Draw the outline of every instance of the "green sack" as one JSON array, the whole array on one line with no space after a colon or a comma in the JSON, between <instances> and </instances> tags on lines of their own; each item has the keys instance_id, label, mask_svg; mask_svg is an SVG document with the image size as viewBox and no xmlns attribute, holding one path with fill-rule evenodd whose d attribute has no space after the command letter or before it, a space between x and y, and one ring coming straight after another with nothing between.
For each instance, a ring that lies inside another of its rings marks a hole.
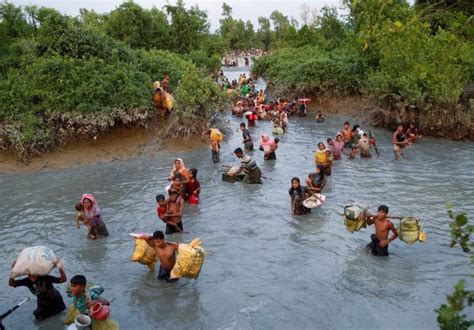
<instances>
[{"instance_id":1,"label":"green sack","mask_svg":"<svg viewBox=\"0 0 474 330\"><path fill-rule=\"evenodd\" d=\"M364 217L355 221L347 218L348 217L344 217L344 223L346 227L347 230L352 233L361 229L367 227L366 218Z\"/></svg>"},{"instance_id":2,"label":"green sack","mask_svg":"<svg viewBox=\"0 0 474 330\"><path fill-rule=\"evenodd\" d=\"M368 207L362 203L356 202L355 203L347 205L344 208L344 214L347 219L355 221L366 217L366 213L368 209Z\"/></svg>"},{"instance_id":3,"label":"green sack","mask_svg":"<svg viewBox=\"0 0 474 330\"><path fill-rule=\"evenodd\" d=\"M420 235L421 225L419 221L416 217L402 217L399 224L397 229L400 240L401 240L409 244L412 244L418 241Z\"/></svg>"}]
</instances>

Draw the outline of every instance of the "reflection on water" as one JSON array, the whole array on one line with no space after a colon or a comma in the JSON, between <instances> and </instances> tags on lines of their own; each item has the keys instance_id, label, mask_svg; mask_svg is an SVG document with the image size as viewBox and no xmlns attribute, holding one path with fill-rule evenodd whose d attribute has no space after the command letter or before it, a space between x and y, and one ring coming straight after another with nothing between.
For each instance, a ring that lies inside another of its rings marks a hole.
<instances>
[{"instance_id":1,"label":"reflection on water","mask_svg":"<svg viewBox=\"0 0 474 330\"><path fill-rule=\"evenodd\" d=\"M325 124L317 124L311 117L290 119L289 133L282 137L276 161L262 162L263 154L257 150L252 153L267 178L262 185L249 186L221 181L219 167L211 163L207 146L174 154L168 153L126 161L50 172L0 175L1 206L0 245L2 284L0 288L0 311L4 310L31 293L24 288L7 288L10 262L25 245L47 245L64 259L68 276L83 273L91 282L105 286L104 298L112 301L111 313L124 329L189 328L217 329L232 328L390 328L393 323L399 328L436 328L436 317L433 310L439 306L458 278L469 273L467 258L456 249L449 249L449 226L445 206L447 201L453 202L455 208L473 213L474 185L472 167L474 144L426 138L406 151L406 160L394 162L390 142L390 132L371 128L377 136L381 152L381 158L337 162L327 192L327 204L305 217L291 217L288 192L292 176L305 177L313 168L313 155L317 142L335 134L347 117L329 116ZM197 167L203 191L200 206L187 206L183 222L189 234L172 236L171 240L181 242L200 237L209 253L198 281L182 280L175 284L158 282L145 266L129 261L134 245L127 233L140 231L151 232L165 227L156 219L154 195L164 190L174 157L182 157L188 167ZM382 259L370 256L364 251L373 227L354 234L346 232L340 214L345 203L352 200L366 201L373 211L380 203L387 203L393 215L411 214L420 216L428 235L427 243L408 245L398 240L390 245L391 257ZM74 226L74 204L84 192L93 192L102 209L110 234L108 238L94 241L86 240L86 229L76 230ZM22 307L5 320L10 329L38 328L31 314L35 307L34 302ZM222 164L237 163L231 151L241 143L241 133L236 131L241 118L229 118L232 129L223 143ZM270 122L258 122L258 127L251 129L255 141L261 133L271 131ZM41 324L40 329L63 329L60 316Z\"/></svg>"}]
</instances>

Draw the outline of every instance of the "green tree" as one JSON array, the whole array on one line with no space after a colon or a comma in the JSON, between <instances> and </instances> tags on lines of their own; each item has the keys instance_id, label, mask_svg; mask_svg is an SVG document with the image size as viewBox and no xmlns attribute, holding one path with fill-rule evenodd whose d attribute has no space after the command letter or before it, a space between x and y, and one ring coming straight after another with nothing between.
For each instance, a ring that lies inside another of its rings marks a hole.
<instances>
[{"instance_id":1,"label":"green tree","mask_svg":"<svg viewBox=\"0 0 474 330\"><path fill-rule=\"evenodd\" d=\"M185 8L183 0L178 0L174 6L169 4L165 6L165 9L170 18L170 44L169 49L182 54L188 53L194 49L200 49L209 31L209 24L207 20L207 13L199 8L198 6L193 6L188 10Z\"/></svg>"},{"instance_id":2,"label":"green tree","mask_svg":"<svg viewBox=\"0 0 474 330\"><path fill-rule=\"evenodd\" d=\"M265 17L260 17L258 18L259 28L257 32L256 39L260 41L263 46L264 50L267 51L271 48L270 47L272 41L272 37L271 24L269 19Z\"/></svg>"},{"instance_id":3,"label":"green tree","mask_svg":"<svg viewBox=\"0 0 474 330\"><path fill-rule=\"evenodd\" d=\"M118 40L124 41L132 47L137 48L150 48L150 42L153 37L153 18L149 11L144 10L137 4L132 1L126 1L120 5L117 9L113 10L109 15L106 22L106 30L108 35Z\"/></svg>"}]
</instances>

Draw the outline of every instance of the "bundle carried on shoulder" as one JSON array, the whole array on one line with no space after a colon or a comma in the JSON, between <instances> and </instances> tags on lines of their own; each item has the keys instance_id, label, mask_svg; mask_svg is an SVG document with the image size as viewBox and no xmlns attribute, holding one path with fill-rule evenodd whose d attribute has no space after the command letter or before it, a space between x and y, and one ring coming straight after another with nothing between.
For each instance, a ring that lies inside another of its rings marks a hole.
<instances>
[{"instance_id":1,"label":"bundle carried on shoulder","mask_svg":"<svg viewBox=\"0 0 474 330\"><path fill-rule=\"evenodd\" d=\"M18 256L12 269L10 277L15 278L22 275L31 275L44 276L49 274L55 266L55 265L58 260L52 250L44 246L36 246L23 249Z\"/></svg>"},{"instance_id":2,"label":"bundle carried on shoulder","mask_svg":"<svg viewBox=\"0 0 474 330\"><path fill-rule=\"evenodd\" d=\"M223 141L225 137L224 135L220 130L216 128L212 128L211 131L211 139L216 141L221 142Z\"/></svg>"},{"instance_id":3,"label":"bundle carried on shoulder","mask_svg":"<svg viewBox=\"0 0 474 330\"><path fill-rule=\"evenodd\" d=\"M145 239L141 238L135 238L135 247L131 259L131 261L140 263L149 267L150 271L152 271L155 269L156 255L155 250L149 245Z\"/></svg>"},{"instance_id":4,"label":"bundle carried on shoulder","mask_svg":"<svg viewBox=\"0 0 474 330\"><path fill-rule=\"evenodd\" d=\"M358 202L354 202L353 204L346 205L344 208L344 223L348 231L352 233L358 231L362 228L366 228L367 226L366 221L368 206L364 204Z\"/></svg>"},{"instance_id":5,"label":"bundle carried on shoulder","mask_svg":"<svg viewBox=\"0 0 474 330\"><path fill-rule=\"evenodd\" d=\"M164 107L168 109L168 110L172 110L174 106L175 100L175 98L170 93L166 92L164 92L165 97L164 98L163 103Z\"/></svg>"},{"instance_id":6,"label":"bundle carried on shoulder","mask_svg":"<svg viewBox=\"0 0 474 330\"><path fill-rule=\"evenodd\" d=\"M199 275L204 261L206 252L201 246L201 240L197 238L188 244L179 244L178 250L178 254L176 262L171 272L170 278L178 278L183 277L196 279Z\"/></svg>"},{"instance_id":7,"label":"bundle carried on shoulder","mask_svg":"<svg viewBox=\"0 0 474 330\"><path fill-rule=\"evenodd\" d=\"M399 224L397 229L399 238L403 241L409 244L413 244L417 241L422 241L422 242L426 240L426 235L422 228L421 224L418 218L414 217L402 217Z\"/></svg>"}]
</instances>

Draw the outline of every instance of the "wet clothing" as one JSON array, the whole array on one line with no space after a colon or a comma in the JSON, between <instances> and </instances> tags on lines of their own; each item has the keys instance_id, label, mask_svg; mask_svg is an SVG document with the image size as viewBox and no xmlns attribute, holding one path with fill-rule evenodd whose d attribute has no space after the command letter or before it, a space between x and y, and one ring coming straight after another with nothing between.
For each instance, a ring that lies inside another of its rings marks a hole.
<instances>
[{"instance_id":1,"label":"wet clothing","mask_svg":"<svg viewBox=\"0 0 474 330\"><path fill-rule=\"evenodd\" d=\"M244 169L245 170L250 171L255 169L258 168L258 167L255 161L248 155L244 154L239 160L240 160L240 168Z\"/></svg>"},{"instance_id":2,"label":"wet clothing","mask_svg":"<svg viewBox=\"0 0 474 330\"><path fill-rule=\"evenodd\" d=\"M200 188L200 184L198 180L196 179L193 180L195 181L189 181L186 188L188 197L190 197L193 193L195 191L199 189ZM200 192L196 193L199 194L199 193Z\"/></svg>"},{"instance_id":3,"label":"wet clothing","mask_svg":"<svg viewBox=\"0 0 474 330\"><path fill-rule=\"evenodd\" d=\"M248 129L243 129L242 134L244 140L252 140L250 133Z\"/></svg>"},{"instance_id":4,"label":"wet clothing","mask_svg":"<svg viewBox=\"0 0 474 330\"><path fill-rule=\"evenodd\" d=\"M315 162L318 164L322 164L324 165L328 163L329 162L328 155L326 151L328 150L326 149L322 150L322 151L318 149L315 154Z\"/></svg>"},{"instance_id":5,"label":"wet clothing","mask_svg":"<svg viewBox=\"0 0 474 330\"><path fill-rule=\"evenodd\" d=\"M254 160L249 156L244 154L240 160L240 168L242 169L246 172L245 176L243 180L244 183L253 184L260 184L261 182L261 171Z\"/></svg>"},{"instance_id":6,"label":"wet clothing","mask_svg":"<svg viewBox=\"0 0 474 330\"><path fill-rule=\"evenodd\" d=\"M302 116L306 115L307 108L305 104L304 103L300 105L299 108L299 115Z\"/></svg>"},{"instance_id":7,"label":"wet clothing","mask_svg":"<svg viewBox=\"0 0 474 330\"><path fill-rule=\"evenodd\" d=\"M165 215L167 212L167 211L166 207L163 207L157 206L157 213L159 218L161 219L161 217Z\"/></svg>"},{"instance_id":8,"label":"wet clothing","mask_svg":"<svg viewBox=\"0 0 474 330\"><path fill-rule=\"evenodd\" d=\"M388 250L388 243L387 246L383 247L380 246L380 241L375 234L372 234L371 237L371 242L367 245L367 249L375 256L387 256L389 255Z\"/></svg>"},{"instance_id":9,"label":"wet clothing","mask_svg":"<svg viewBox=\"0 0 474 330\"><path fill-rule=\"evenodd\" d=\"M261 176L262 174L260 169L257 165L254 169L247 171L244 178L242 182L244 183L251 184L261 184Z\"/></svg>"},{"instance_id":10,"label":"wet clothing","mask_svg":"<svg viewBox=\"0 0 474 330\"><path fill-rule=\"evenodd\" d=\"M101 214L101 210L98 205L94 197L90 194L84 194L81 200L81 204L85 205L84 204L84 200L87 199L91 201L92 205L91 209L84 209L84 214L92 228L92 231L95 236L100 236L105 237L109 235L105 224L102 219Z\"/></svg>"},{"instance_id":11,"label":"wet clothing","mask_svg":"<svg viewBox=\"0 0 474 330\"><path fill-rule=\"evenodd\" d=\"M59 291L54 288L53 283L61 283L60 278L53 276L48 275L44 276L38 276L36 282L31 281L28 277L20 280L15 280L13 284L14 287L27 286L31 293L37 296L37 308L33 313L38 320L43 320L59 313L66 309L63 299Z\"/></svg>"},{"instance_id":12,"label":"wet clothing","mask_svg":"<svg viewBox=\"0 0 474 330\"><path fill-rule=\"evenodd\" d=\"M175 227L168 224L166 224L166 228L165 233L167 235L177 233L179 233L179 231L177 231ZM177 224L177 225L182 231L184 230L183 227L182 221L179 221Z\"/></svg>"},{"instance_id":13,"label":"wet clothing","mask_svg":"<svg viewBox=\"0 0 474 330\"><path fill-rule=\"evenodd\" d=\"M370 146L369 139L364 137L360 139L357 146L360 150L360 154L361 158L369 158L371 157L370 150Z\"/></svg>"},{"instance_id":14,"label":"wet clothing","mask_svg":"<svg viewBox=\"0 0 474 330\"><path fill-rule=\"evenodd\" d=\"M73 297L73 304L77 310L78 309L82 314L87 314L89 313L89 309L87 305L87 301L90 300L94 300L98 299L100 295L104 292L104 289L100 286L96 286L89 289L86 288L80 297L74 296Z\"/></svg>"},{"instance_id":15,"label":"wet clothing","mask_svg":"<svg viewBox=\"0 0 474 330\"><path fill-rule=\"evenodd\" d=\"M164 269L160 266L159 269L159 273L157 279L160 280L165 280L170 283L178 281L178 278L171 279L170 276L170 271L168 271Z\"/></svg>"},{"instance_id":16,"label":"wet clothing","mask_svg":"<svg viewBox=\"0 0 474 330\"><path fill-rule=\"evenodd\" d=\"M219 161L219 151L217 150L212 150L211 148L211 152L212 160L214 163L218 163Z\"/></svg>"},{"instance_id":17,"label":"wet clothing","mask_svg":"<svg viewBox=\"0 0 474 330\"><path fill-rule=\"evenodd\" d=\"M185 166L184 161L180 158L176 158L175 163L177 160L180 164L181 165L179 170L178 171L174 162L169 178L174 179L175 176L179 174L182 176L183 181L185 181L189 180L190 174L188 170Z\"/></svg>"},{"instance_id":18,"label":"wet clothing","mask_svg":"<svg viewBox=\"0 0 474 330\"><path fill-rule=\"evenodd\" d=\"M254 147L253 141L247 141L244 145L245 150L247 151L251 151L255 148Z\"/></svg>"},{"instance_id":19,"label":"wet clothing","mask_svg":"<svg viewBox=\"0 0 474 330\"><path fill-rule=\"evenodd\" d=\"M294 189L293 187L289 189L289 194L292 199L293 203L294 214L297 215L303 215L309 213L311 213L311 209L307 208L303 205L303 201L308 198L311 194L312 193L308 191L308 188L300 186L300 188L298 189Z\"/></svg>"},{"instance_id":20,"label":"wet clothing","mask_svg":"<svg viewBox=\"0 0 474 330\"><path fill-rule=\"evenodd\" d=\"M334 140L333 151L334 160L341 160L342 158L342 154L344 146L344 142L343 141L339 142L336 140L335 142Z\"/></svg>"},{"instance_id":21,"label":"wet clothing","mask_svg":"<svg viewBox=\"0 0 474 330\"><path fill-rule=\"evenodd\" d=\"M275 151L273 151L269 153L264 155L264 159L267 160L276 160L276 155Z\"/></svg>"},{"instance_id":22,"label":"wet clothing","mask_svg":"<svg viewBox=\"0 0 474 330\"><path fill-rule=\"evenodd\" d=\"M406 137L404 133L403 132L401 133L397 133L395 136L397 142L404 142L406 139ZM403 148L406 146L404 145L397 145L401 148Z\"/></svg>"},{"instance_id":23,"label":"wet clothing","mask_svg":"<svg viewBox=\"0 0 474 330\"><path fill-rule=\"evenodd\" d=\"M404 148L405 148L405 144L400 145L396 143L395 143L393 148L396 158L402 158L403 147ZM404 133L399 133L397 132L395 136L396 141L399 142L404 142L406 139L406 137Z\"/></svg>"}]
</instances>

